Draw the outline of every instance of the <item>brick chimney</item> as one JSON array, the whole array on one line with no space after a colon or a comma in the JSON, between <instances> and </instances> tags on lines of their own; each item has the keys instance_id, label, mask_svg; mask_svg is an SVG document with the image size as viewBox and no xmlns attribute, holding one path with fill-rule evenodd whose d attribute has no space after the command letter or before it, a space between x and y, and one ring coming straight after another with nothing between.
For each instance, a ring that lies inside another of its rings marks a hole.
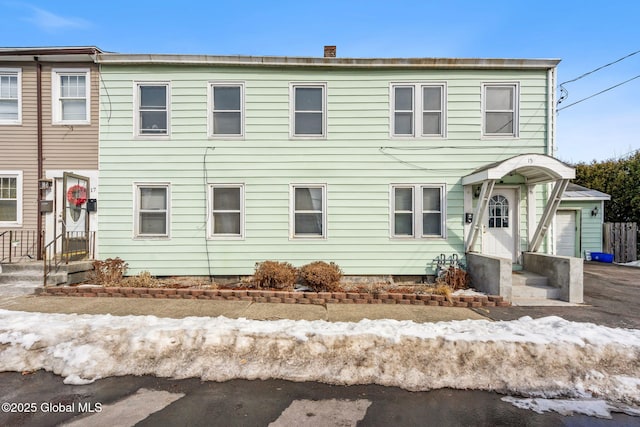
<instances>
[{"instance_id":1,"label":"brick chimney","mask_svg":"<svg viewBox=\"0 0 640 427\"><path fill-rule=\"evenodd\" d=\"M325 45L324 48L324 57L327 58L332 58L336 57L336 47L335 45L331 46Z\"/></svg>"}]
</instances>

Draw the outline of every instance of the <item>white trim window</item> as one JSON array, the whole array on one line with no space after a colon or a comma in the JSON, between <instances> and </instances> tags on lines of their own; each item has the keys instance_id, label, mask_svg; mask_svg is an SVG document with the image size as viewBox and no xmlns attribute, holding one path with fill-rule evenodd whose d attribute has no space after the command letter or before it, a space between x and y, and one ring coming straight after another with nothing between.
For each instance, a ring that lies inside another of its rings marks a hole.
<instances>
[{"instance_id":1,"label":"white trim window","mask_svg":"<svg viewBox=\"0 0 640 427\"><path fill-rule=\"evenodd\" d=\"M166 183L134 183L135 199L135 217L134 236L137 238L168 238L170 234L169 232L170 220L170 184Z\"/></svg>"},{"instance_id":2,"label":"white trim window","mask_svg":"<svg viewBox=\"0 0 640 427\"><path fill-rule=\"evenodd\" d=\"M52 69L52 120L53 124L66 125L90 124L90 71L87 69Z\"/></svg>"},{"instance_id":3,"label":"white trim window","mask_svg":"<svg viewBox=\"0 0 640 427\"><path fill-rule=\"evenodd\" d=\"M0 226L22 226L22 196L23 175L22 171L0 171Z\"/></svg>"},{"instance_id":4,"label":"white trim window","mask_svg":"<svg viewBox=\"0 0 640 427\"><path fill-rule=\"evenodd\" d=\"M167 137L170 132L170 84L167 82L137 82L135 89L135 135L141 137Z\"/></svg>"},{"instance_id":5,"label":"white trim window","mask_svg":"<svg viewBox=\"0 0 640 427\"><path fill-rule=\"evenodd\" d=\"M0 125L12 125L21 124L22 116L22 100L21 85L22 87L21 77L22 71L18 68L14 69L0 68Z\"/></svg>"},{"instance_id":6,"label":"white trim window","mask_svg":"<svg viewBox=\"0 0 640 427\"><path fill-rule=\"evenodd\" d=\"M290 232L292 238L326 238L326 220L327 216L326 197L326 184L291 184L291 193Z\"/></svg>"},{"instance_id":7,"label":"white trim window","mask_svg":"<svg viewBox=\"0 0 640 427\"><path fill-rule=\"evenodd\" d=\"M519 87L518 83L483 83L483 136L519 137Z\"/></svg>"},{"instance_id":8,"label":"white trim window","mask_svg":"<svg viewBox=\"0 0 640 427\"><path fill-rule=\"evenodd\" d=\"M290 129L290 133L291 137L300 138L326 138L327 87L326 83L292 83L290 87L291 122Z\"/></svg>"},{"instance_id":9,"label":"white trim window","mask_svg":"<svg viewBox=\"0 0 640 427\"><path fill-rule=\"evenodd\" d=\"M392 83L391 88L391 137L446 137L446 83Z\"/></svg>"},{"instance_id":10,"label":"white trim window","mask_svg":"<svg viewBox=\"0 0 640 427\"><path fill-rule=\"evenodd\" d=\"M216 239L240 239L244 238L244 184L209 184L209 209L210 213L208 222L209 238Z\"/></svg>"},{"instance_id":11,"label":"white trim window","mask_svg":"<svg viewBox=\"0 0 640 427\"><path fill-rule=\"evenodd\" d=\"M210 136L216 138L240 138L244 136L244 83L240 82L211 82L209 85L209 129Z\"/></svg>"},{"instance_id":12,"label":"white trim window","mask_svg":"<svg viewBox=\"0 0 640 427\"><path fill-rule=\"evenodd\" d=\"M391 236L395 238L446 238L445 185L402 184L402 185L391 185Z\"/></svg>"}]
</instances>

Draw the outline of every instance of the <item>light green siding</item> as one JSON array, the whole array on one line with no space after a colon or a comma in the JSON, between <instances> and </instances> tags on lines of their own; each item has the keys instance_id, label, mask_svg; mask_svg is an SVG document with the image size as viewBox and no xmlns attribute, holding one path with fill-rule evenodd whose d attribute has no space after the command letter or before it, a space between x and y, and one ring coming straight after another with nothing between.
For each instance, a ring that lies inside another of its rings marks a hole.
<instances>
[{"instance_id":1,"label":"light green siding","mask_svg":"<svg viewBox=\"0 0 640 427\"><path fill-rule=\"evenodd\" d=\"M251 275L255 263L269 259L287 261L297 266L316 260L336 261L348 275L379 274L433 274L433 259L440 254L464 256L462 177L487 164L525 153L546 153L548 125L547 70L411 70L186 66L128 66L103 64L101 70L100 195L100 258L119 256L129 263L132 275L145 269L156 275ZM447 138L390 138L390 84L394 82L447 82ZM394 184L446 184L446 239L395 239L390 237L390 186ZM245 137L241 140L210 139L207 135L207 88L210 81L242 81L245 86ZM481 93L482 82L520 82L520 138L482 138ZM133 182L167 182L171 184L170 239L133 239ZM243 240L207 240L207 184L245 184L245 236ZM322 82L327 84L327 139L290 139L290 82ZM134 88L135 82L170 81L171 136L167 139L134 139ZM327 189L327 238L318 240L290 239L290 184L325 184ZM526 236L525 207L520 219Z\"/></svg>"},{"instance_id":2,"label":"light green siding","mask_svg":"<svg viewBox=\"0 0 640 427\"><path fill-rule=\"evenodd\" d=\"M578 248L580 256L584 258L586 251L593 252L602 252L603 242L603 204L601 200L585 201L579 201L563 200L560 204L559 209L570 209L578 211L579 219L579 227L578 231L580 244ZM591 212L597 205L598 209L598 214L593 216Z\"/></svg>"}]
</instances>

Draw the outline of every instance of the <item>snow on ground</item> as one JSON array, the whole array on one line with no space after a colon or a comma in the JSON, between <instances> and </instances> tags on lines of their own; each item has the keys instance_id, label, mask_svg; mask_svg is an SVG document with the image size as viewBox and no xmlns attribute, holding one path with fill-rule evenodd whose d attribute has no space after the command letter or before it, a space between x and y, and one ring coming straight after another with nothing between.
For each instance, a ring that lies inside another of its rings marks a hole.
<instances>
[{"instance_id":1,"label":"snow on ground","mask_svg":"<svg viewBox=\"0 0 640 427\"><path fill-rule=\"evenodd\" d=\"M640 267L640 260L636 260L638 261L634 261L626 263L620 264L623 265L633 267Z\"/></svg>"},{"instance_id":2,"label":"snow on ground","mask_svg":"<svg viewBox=\"0 0 640 427\"><path fill-rule=\"evenodd\" d=\"M570 322L558 317L535 319L524 317L516 321L498 322L471 320L420 324L409 321L385 320L363 320L357 323L283 320L273 321L196 317L173 319L144 316L81 315L31 313L0 310L0 371L27 371L43 369L65 377L66 384L82 384L109 376L142 375L222 381L233 379L282 379L294 381L316 381L334 384L377 384L417 391L444 388L491 390L533 398L598 399L632 414L640 408L640 330L610 328L593 324Z\"/></svg>"}]
</instances>

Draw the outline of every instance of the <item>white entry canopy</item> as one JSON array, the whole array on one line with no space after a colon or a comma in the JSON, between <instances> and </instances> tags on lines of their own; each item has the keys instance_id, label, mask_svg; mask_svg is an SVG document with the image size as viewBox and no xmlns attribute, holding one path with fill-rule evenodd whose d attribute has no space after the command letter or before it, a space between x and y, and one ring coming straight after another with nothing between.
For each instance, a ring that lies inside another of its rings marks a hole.
<instances>
[{"instance_id":1,"label":"white entry canopy","mask_svg":"<svg viewBox=\"0 0 640 427\"><path fill-rule=\"evenodd\" d=\"M552 189L539 222L529 242L529 251L534 252L538 250L560 203L563 194L571 179L575 178L575 169L550 156L539 154L523 154L502 161L487 165L462 178L462 185L467 186L481 184L478 203L470 225L470 229L465 244L465 252L471 252L480 233L481 223L496 181L507 175L515 173L525 177L527 186L533 187L537 184L553 182L555 183Z\"/></svg>"},{"instance_id":2,"label":"white entry canopy","mask_svg":"<svg viewBox=\"0 0 640 427\"><path fill-rule=\"evenodd\" d=\"M489 180L498 180L511 173L514 172L525 177L528 184L548 182L575 178L575 169L552 157L541 154L523 154L498 162L483 167L462 178L462 185L477 184Z\"/></svg>"}]
</instances>

